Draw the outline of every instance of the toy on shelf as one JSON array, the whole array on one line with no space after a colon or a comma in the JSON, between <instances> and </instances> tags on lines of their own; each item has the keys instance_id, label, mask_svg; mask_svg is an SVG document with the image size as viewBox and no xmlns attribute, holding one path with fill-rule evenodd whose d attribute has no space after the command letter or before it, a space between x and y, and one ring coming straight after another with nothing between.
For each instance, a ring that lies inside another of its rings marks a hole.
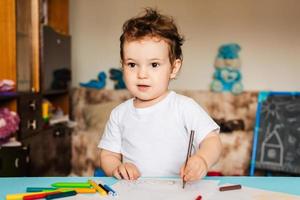
<instances>
[{"instance_id":1,"label":"toy on shelf","mask_svg":"<svg viewBox=\"0 0 300 200\"><path fill-rule=\"evenodd\" d=\"M60 68L62 69L58 69L53 72L53 80L51 84L51 89L58 90L65 90L69 88L69 84L71 80L71 72L70 70L65 68Z\"/></svg>"},{"instance_id":2,"label":"toy on shelf","mask_svg":"<svg viewBox=\"0 0 300 200\"><path fill-rule=\"evenodd\" d=\"M8 141L11 136L19 129L19 125L20 119L18 115L13 111L11 111L7 108L1 108L0 111L0 144L2 144Z\"/></svg>"},{"instance_id":3,"label":"toy on shelf","mask_svg":"<svg viewBox=\"0 0 300 200\"><path fill-rule=\"evenodd\" d=\"M14 90L15 88L15 82L9 79L4 79L0 80L0 92L10 92Z\"/></svg>"},{"instance_id":4,"label":"toy on shelf","mask_svg":"<svg viewBox=\"0 0 300 200\"><path fill-rule=\"evenodd\" d=\"M90 88L100 89L104 88L106 84L106 80L107 76L106 77L105 71L104 73L103 71L99 73L98 76L98 80L91 80L88 82L84 83L80 83L80 86Z\"/></svg>"},{"instance_id":5,"label":"toy on shelf","mask_svg":"<svg viewBox=\"0 0 300 200\"><path fill-rule=\"evenodd\" d=\"M126 89L126 86L123 79L123 73L120 69L112 68L109 71L110 76L109 78L113 81L115 82L114 87L114 89Z\"/></svg>"},{"instance_id":6,"label":"toy on shelf","mask_svg":"<svg viewBox=\"0 0 300 200\"><path fill-rule=\"evenodd\" d=\"M229 43L231 44L226 44L219 47L217 58L216 56L215 67L215 71L213 76L213 80L211 84L211 90L215 92L219 92L226 91L232 92L234 94L238 94L242 92L243 90L243 86L241 82L242 76L240 72L240 67L241 65L238 53L241 49L241 48L238 44L234 43Z\"/></svg>"}]
</instances>

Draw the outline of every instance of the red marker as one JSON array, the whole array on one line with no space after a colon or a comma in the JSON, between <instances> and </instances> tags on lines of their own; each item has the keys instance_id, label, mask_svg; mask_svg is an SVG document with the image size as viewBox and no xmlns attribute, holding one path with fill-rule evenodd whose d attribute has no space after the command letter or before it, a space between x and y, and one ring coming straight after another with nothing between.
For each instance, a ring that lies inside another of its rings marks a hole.
<instances>
[{"instance_id":1,"label":"red marker","mask_svg":"<svg viewBox=\"0 0 300 200\"><path fill-rule=\"evenodd\" d=\"M48 192L37 194L30 194L23 197L23 200L32 200L44 198L48 195L62 193L59 191L53 191L55 192L50 191L52 192Z\"/></svg>"},{"instance_id":2,"label":"red marker","mask_svg":"<svg viewBox=\"0 0 300 200\"><path fill-rule=\"evenodd\" d=\"M202 198L202 196L200 195L194 200L201 200Z\"/></svg>"}]
</instances>

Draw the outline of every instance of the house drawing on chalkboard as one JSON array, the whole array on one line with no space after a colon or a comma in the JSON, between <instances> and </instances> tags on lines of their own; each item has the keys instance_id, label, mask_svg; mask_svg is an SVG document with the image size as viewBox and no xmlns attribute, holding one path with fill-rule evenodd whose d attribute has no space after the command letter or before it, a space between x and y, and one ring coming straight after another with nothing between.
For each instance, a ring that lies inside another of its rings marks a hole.
<instances>
[{"instance_id":1,"label":"house drawing on chalkboard","mask_svg":"<svg viewBox=\"0 0 300 200\"><path fill-rule=\"evenodd\" d=\"M269 170L276 172L287 173L300 174L300 92L274 92L264 91L259 93L255 127L254 130L253 149L250 170L250 175L253 176L256 169Z\"/></svg>"},{"instance_id":2,"label":"house drawing on chalkboard","mask_svg":"<svg viewBox=\"0 0 300 200\"><path fill-rule=\"evenodd\" d=\"M282 166L283 164L283 153L284 149L282 141L277 130L278 129L283 125L280 124L276 124L274 128L268 136L263 140L262 145L261 158L260 162L263 164L269 164L273 165Z\"/></svg>"}]
</instances>

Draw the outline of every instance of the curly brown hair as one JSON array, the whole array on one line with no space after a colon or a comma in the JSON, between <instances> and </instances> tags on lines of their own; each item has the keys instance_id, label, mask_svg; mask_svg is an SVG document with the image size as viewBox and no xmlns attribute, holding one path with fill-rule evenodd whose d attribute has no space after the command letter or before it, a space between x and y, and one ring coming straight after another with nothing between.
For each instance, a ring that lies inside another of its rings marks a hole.
<instances>
[{"instance_id":1,"label":"curly brown hair","mask_svg":"<svg viewBox=\"0 0 300 200\"><path fill-rule=\"evenodd\" d=\"M138 40L142 39L146 37L156 37L165 40L169 45L169 54L170 62L173 63L177 59L183 60L183 57L181 47L184 41L183 36L179 34L178 29L172 17L167 16L165 15L161 15L157 10L150 8L145 8L145 14L141 16L134 17L126 21L123 25L123 32L120 38L120 48L121 62L124 58L123 48L125 41L131 41Z\"/></svg>"}]
</instances>

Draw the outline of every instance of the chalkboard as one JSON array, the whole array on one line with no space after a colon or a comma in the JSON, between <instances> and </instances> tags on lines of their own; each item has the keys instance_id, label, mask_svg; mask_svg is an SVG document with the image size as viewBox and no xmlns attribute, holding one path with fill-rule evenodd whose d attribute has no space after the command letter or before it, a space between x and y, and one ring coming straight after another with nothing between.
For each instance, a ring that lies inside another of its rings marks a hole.
<instances>
[{"instance_id":1,"label":"chalkboard","mask_svg":"<svg viewBox=\"0 0 300 200\"><path fill-rule=\"evenodd\" d=\"M300 93L286 93L270 92L268 93L261 93L259 96L259 104L256 117L256 127L254 136L256 141L254 143L256 151L255 162L255 168L291 173L296 173L300 174Z\"/></svg>"}]
</instances>

